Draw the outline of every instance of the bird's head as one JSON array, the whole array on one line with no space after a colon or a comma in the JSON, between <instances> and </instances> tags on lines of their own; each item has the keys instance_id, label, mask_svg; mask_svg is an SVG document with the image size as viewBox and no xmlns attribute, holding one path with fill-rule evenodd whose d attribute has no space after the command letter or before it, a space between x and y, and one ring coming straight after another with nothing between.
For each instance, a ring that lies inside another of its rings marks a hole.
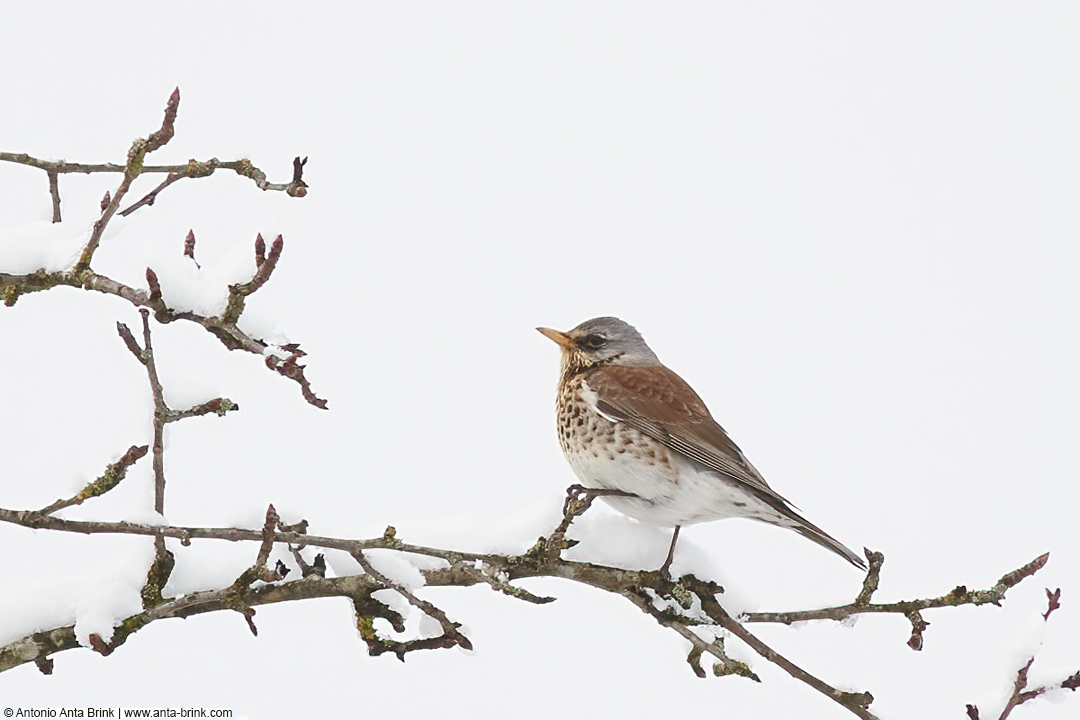
<instances>
[{"instance_id":1,"label":"bird's head","mask_svg":"<svg viewBox=\"0 0 1080 720\"><path fill-rule=\"evenodd\" d=\"M568 332L562 332L540 326L537 330L560 346L563 352L563 364L565 368L580 369L601 365L650 365L659 364L659 360L635 328L620 319L612 317L601 317L585 321Z\"/></svg>"}]
</instances>

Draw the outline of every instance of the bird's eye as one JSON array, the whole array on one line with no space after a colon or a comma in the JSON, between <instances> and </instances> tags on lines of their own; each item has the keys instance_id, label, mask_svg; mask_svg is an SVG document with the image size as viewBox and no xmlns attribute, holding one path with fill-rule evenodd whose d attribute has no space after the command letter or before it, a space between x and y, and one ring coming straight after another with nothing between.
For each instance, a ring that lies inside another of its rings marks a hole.
<instances>
[{"instance_id":1,"label":"bird's eye","mask_svg":"<svg viewBox=\"0 0 1080 720\"><path fill-rule=\"evenodd\" d=\"M582 341L582 345L591 349L598 349L607 344L607 338L599 334L593 333L585 336Z\"/></svg>"}]
</instances>

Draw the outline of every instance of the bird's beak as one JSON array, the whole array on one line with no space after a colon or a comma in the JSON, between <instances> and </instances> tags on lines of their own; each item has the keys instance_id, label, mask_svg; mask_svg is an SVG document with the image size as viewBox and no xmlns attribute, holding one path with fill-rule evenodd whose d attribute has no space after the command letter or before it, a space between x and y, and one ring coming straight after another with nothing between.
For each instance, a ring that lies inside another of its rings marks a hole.
<instances>
[{"instance_id":1,"label":"bird's beak","mask_svg":"<svg viewBox=\"0 0 1080 720\"><path fill-rule=\"evenodd\" d=\"M572 339L565 333L545 327L538 327L537 330L542 334L562 347L568 349L575 347L577 346Z\"/></svg>"}]
</instances>

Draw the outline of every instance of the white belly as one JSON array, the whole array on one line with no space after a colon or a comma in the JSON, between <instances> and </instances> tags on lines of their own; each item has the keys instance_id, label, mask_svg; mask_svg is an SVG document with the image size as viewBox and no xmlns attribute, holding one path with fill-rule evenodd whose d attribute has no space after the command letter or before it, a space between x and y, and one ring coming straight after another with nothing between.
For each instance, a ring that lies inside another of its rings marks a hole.
<instances>
[{"instance_id":1,"label":"white belly","mask_svg":"<svg viewBox=\"0 0 1080 720\"><path fill-rule=\"evenodd\" d=\"M589 409L582 419L559 408L560 441L566 458L583 486L596 489L614 489L632 493L638 497L603 496L604 500L615 509L631 517L651 524L670 527L733 517L745 517L764 520L779 519L779 514L735 481L711 470L707 470L634 429L608 419Z\"/></svg>"}]
</instances>

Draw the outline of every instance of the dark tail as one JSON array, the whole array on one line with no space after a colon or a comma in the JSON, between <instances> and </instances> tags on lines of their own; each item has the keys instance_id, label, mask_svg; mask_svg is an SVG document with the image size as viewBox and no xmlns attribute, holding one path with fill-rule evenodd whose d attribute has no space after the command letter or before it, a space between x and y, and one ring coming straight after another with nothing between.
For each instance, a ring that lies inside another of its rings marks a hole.
<instances>
[{"instance_id":1,"label":"dark tail","mask_svg":"<svg viewBox=\"0 0 1080 720\"><path fill-rule=\"evenodd\" d=\"M842 557L861 570L868 570L865 560L843 544L820 529L805 520L802 525L792 527L795 531L823 547L829 549Z\"/></svg>"},{"instance_id":2,"label":"dark tail","mask_svg":"<svg viewBox=\"0 0 1080 720\"><path fill-rule=\"evenodd\" d=\"M839 555L858 568L865 571L867 567L865 560L840 542L818 527L804 518L789 507L784 509L782 521L774 523L791 529L810 540Z\"/></svg>"}]
</instances>

